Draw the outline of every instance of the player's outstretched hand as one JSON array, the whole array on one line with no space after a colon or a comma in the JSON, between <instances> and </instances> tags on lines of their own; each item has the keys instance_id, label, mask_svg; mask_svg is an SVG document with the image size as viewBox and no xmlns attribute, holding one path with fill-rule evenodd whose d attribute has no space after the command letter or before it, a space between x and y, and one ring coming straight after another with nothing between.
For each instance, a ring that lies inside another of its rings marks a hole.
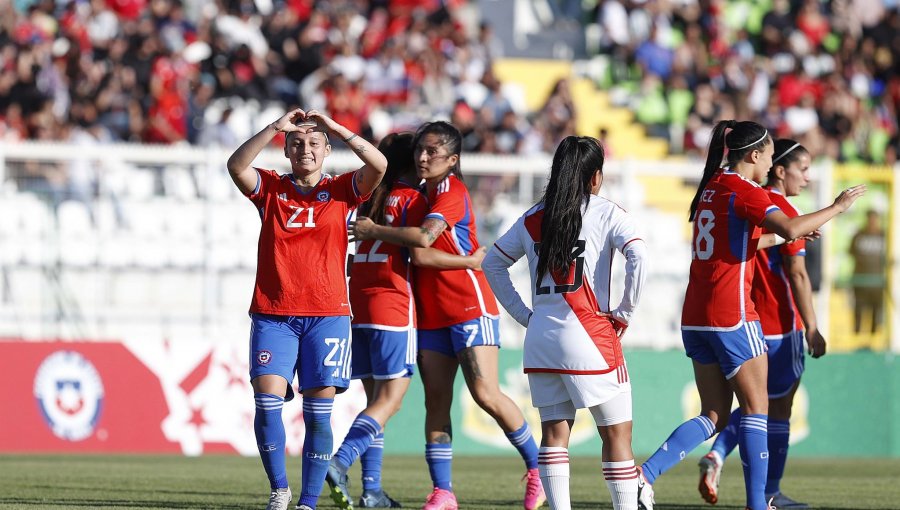
<instances>
[{"instance_id":1,"label":"player's outstretched hand","mask_svg":"<svg viewBox=\"0 0 900 510\"><path fill-rule=\"evenodd\" d=\"M849 209L854 202L866 192L866 185L862 184L860 185L852 186L842 191L834 201L834 204L842 213Z\"/></svg>"},{"instance_id":2,"label":"player's outstretched hand","mask_svg":"<svg viewBox=\"0 0 900 510\"><path fill-rule=\"evenodd\" d=\"M800 238L808 242L814 241L819 239L821 236L821 230L818 229L805 235Z\"/></svg>"},{"instance_id":3,"label":"player's outstretched hand","mask_svg":"<svg viewBox=\"0 0 900 510\"><path fill-rule=\"evenodd\" d=\"M354 221L350 221L348 225L348 230L350 238L349 241L354 242L367 240L373 238L373 232L376 225L370 218L364 216L360 216Z\"/></svg>"},{"instance_id":4,"label":"player's outstretched hand","mask_svg":"<svg viewBox=\"0 0 900 510\"><path fill-rule=\"evenodd\" d=\"M826 342L823 336L819 333L818 329L814 331L807 331L807 337L808 353L814 358L818 358L826 354Z\"/></svg>"}]
</instances>

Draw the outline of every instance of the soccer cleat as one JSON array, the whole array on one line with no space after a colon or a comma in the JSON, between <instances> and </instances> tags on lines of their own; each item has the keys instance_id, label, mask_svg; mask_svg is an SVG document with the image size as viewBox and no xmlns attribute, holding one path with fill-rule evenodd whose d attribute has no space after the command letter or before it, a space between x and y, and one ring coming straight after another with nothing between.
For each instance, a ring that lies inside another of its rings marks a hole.
<instances>
[{"instance_id":1,"label":"soccer cleat","mask_svg":"<svg viewBox=\"0 0 900 510\"><path fill-rule=\"evenodd\" d=\"M458 510L458 504L454 493L448 490L435 487L432 492L427 498L422 510Z\"/></svg>"},{"instance_id":2,"label":"soccer cleat","mask_svg":"<svg viewBox=\"0 0 900 510\"><path fill-rule=\"evenodd\" d=\"M353 510L352 502L349 490L349 480L346 470L339 467L335 462L330 462L326 476L326 481L330 489L330 494L331 498L341 510Z\"/></svg>"},{"instance_id":3,"label":"soccer cleat","mask_svg":"<svg viewBox=\"0 0 900 510\"><path fill-rule=\"evenodd\" d=\"M402 508L401 504L392 498L383 490L364 490L359 500L358 506L361 508Z\"/></svg>"},{"instance_id":4,"label":"soccer cleat","mask_svg":"<svg viewBox=\"0 0 900 510\"><path fill-rule=\"evenodd\" d=\"M808 504L796 501L780 492L772 495L769 504L780 509L801 510L805 510L810 508Z\"/></svg>"},{"instance_id":5,"label":"soccer cleat","mask_svg":"<svg viewBox=\"0 0 900 510\"><path fill-rule=\"evenodd\" d=\"M708 503L713 505L717 503L718 499L718 488L723 467L722 460L717 452L711 450L708 454L701 458L698 464L700 469L700 476L698 489L703 499Z\"/></svg>"},{"instance_id":6,"label":"soccer cleat","mask_svg":"<svg viewBox=\"0 0 900 510\"><path fill-rule=\"evenodd\" d=\"M539 472L537 468L527 470L529 471L523 476L523 480L527 479L525 495L523 505L525 510L535 510L541 507L547 499L541 482Z\"/></svg>"},{"instance_id":7,"label":"soccer cleat","mask_svg":"<svg viewBox=\"0 0 900 510\"><path fill-rule=\"evenodd\" d=\"M651 484L647 483L642 471L642 467L638 466L637 469L639 477L638 478L638 510L653 510L655 501L654 500L654 492Z\"/></svg>"},{"instance_id":8,"label":"soccer cleat","mask_svg":"<svg viewBox=\"0 0 900 510\"><path fill-rule=\"evenodd\" d=\"M290 488L281 488L271 491L266 510L287 510L292 500L292 494Z\"/></svg>"},{"instance_id":9,"label":"soccer cleat","mask_svg":"<svg viewBox=\"0 0 900 510\"><path fill-rule=\"evenodd\" d=\"M295 510L314 510L313 508L307 505L303 505L299 504L295 507Z\"/></svg>"}]
</instances>

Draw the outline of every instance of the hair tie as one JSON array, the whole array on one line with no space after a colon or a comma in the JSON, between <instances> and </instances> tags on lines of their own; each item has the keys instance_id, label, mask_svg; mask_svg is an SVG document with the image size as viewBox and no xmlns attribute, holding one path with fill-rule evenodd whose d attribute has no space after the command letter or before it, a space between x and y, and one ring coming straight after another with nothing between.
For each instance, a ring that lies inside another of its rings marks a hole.
<instances>
[{"instance_id":1,"label":"hair tie","mask_svg":"<svg viewBox=\"0 0 900 510\"><path fill-rule=\"evenodd\" d=\"M736 148L732 148L729 150L742 150L757 144L764 140L768 135L768 133L767 128L765 131L764 129L764 134L757 140L753 142L742 147Z\"/></svg>"},{"instance_id":2,"label":"hair tie","mask_svg":"<svg viewBox=\"0 0 900 510\"><path fill-rule=\"evenodd\" d=\"M772 161L773 166L778 161L785 157L787 154L791 152L795 149L800 146L800 143L796 143Z\"/></svg>"}]
</instances>

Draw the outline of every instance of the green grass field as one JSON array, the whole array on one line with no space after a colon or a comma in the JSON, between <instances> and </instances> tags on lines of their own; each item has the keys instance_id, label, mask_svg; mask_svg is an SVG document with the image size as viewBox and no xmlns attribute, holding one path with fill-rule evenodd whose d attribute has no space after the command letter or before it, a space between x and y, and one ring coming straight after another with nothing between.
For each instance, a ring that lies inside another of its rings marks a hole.
<instances>
[{"instance_id":1,"label":"green grass field","mask_svg":"<svg viewBox=\"0 0 900 510\"><path fill-rule=\"evenodd\" d=\"M207 456L196 458L173 456L107 456L103 455L33 456L0 456L0 508L54 508L77 509L106 508L155 509L263 509L268 495L268 486L258 459L233 456ZM784 492L819 509L900 509L900 460L791 459L783 486ZM524 488L520 481L524 469L515 457L459 457L454 460L454 485L462 510L519 509ZM696 491L697 472L695 459L689 459L656 481L658 509L716 508L743 509L743 484L738 460L730 459L723 476L721 500L716 507L704 506ZM408 508L419 508L430 489L427 466L421 456L397 456L387 458L384 476L385 488ZM571 482L573 509L612 508L597 458L573 457ZM288 468L296 499L299 489L300 458L288 458ZM357 496L360 490L358 466L351 473L351 491ZM319 508L336 508L323 490Z\"/></svg>"}]
</instances>

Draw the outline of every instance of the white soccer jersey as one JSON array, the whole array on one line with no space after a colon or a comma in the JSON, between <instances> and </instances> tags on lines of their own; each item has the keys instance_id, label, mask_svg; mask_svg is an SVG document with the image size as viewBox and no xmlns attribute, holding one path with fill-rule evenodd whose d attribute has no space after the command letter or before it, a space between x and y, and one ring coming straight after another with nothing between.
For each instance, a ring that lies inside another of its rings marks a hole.
<instances>
[{"instance_id":1,"label":"white soccer jersey","mask_svg":"<svg viewBox=\"0 0 900 510\"><path fill-rule=\"evenodd\" d=\"M638 302L646 271L645 246L631 217L621 208L607 199L592 195L583 215L582 228L567 282L548 274L535 286L543 207L541 203L531 208L497 241L484 260L482 266L498 300L518 322L527 327L524 350L524 371L591 375L617 372L619 384L628 380L619 340L608 317L599 314L608 312L621 321L628 323ZM507 269L523 255L527 256L532 282L533 315L513 286ZM610 285L612 265L615 250L626 256L626 270L623 299L615 309L610 307Z\"/></svg>"}]
</instances>

